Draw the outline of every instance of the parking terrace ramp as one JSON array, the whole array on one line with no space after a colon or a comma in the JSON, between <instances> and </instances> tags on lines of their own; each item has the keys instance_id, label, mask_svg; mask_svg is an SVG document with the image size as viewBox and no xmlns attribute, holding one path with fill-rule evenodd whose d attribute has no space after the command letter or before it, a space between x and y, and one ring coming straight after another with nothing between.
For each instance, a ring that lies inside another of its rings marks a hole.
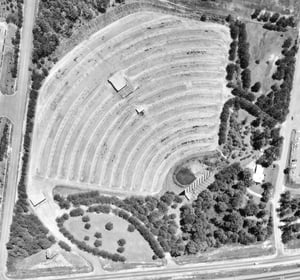
<instances>
[{"instance_id":1,"label":"parking terrace ramp","mask_svg":"<svg viewBox=\"0 0 300 280\"><path fill-rule=\"evenodd\" d=\"M179 160L203 152L214 150L217 145L217 136L220 112L227 97L225 74L230 37L228 27L219 24L202 22L156 12L138 12L124 17L102 29L78 46L55 65L40 91L37 109L32 148L31 165L31 179L36 180L78 186L106 191L129 194L152 194L160 191L168 172Z\"/></svg>"}]
</instances>

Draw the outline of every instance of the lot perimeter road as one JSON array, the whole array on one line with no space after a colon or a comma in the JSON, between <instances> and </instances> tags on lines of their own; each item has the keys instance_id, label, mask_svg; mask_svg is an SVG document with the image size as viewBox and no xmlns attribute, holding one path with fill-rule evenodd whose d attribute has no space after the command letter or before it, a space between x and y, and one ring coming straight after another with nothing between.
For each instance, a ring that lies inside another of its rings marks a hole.
<instances>
[{"instance_id":1,"label":"lot perimeter road","mask_svg":"<svg viewBox=\"0 0 300 280\"><path fill-rule=\"evenodd\" d=\"M5 278L4 274L6 269L6 263L7 257L6 244L9 238L10 225L12 220L13 210L16 197L19 165L21 153L21 149L23 134L23 126L25 118L26 107L28 86L29 86L29 67L31 59L32 45L32 31L34 23L35 13L38 1L39 0L24 0L24 19L22 31L22 35L20 49L19 72L17 83L17 93L13 96L1 96L0 101L0 114L5 116L5 112L9 112L8 117L13 121L14 125L12 140L12 149L10 161L10 165L8 171L8 180L6 194L4 199L3 212L2 230L0 242L0 279L4 277Z\"/></svg>"}]
</instances>

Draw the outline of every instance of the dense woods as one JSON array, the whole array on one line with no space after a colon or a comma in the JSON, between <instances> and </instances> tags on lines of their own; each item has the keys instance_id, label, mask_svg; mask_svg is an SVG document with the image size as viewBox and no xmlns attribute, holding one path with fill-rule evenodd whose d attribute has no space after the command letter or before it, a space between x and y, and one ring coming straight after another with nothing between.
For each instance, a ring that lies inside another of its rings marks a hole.
<instances>
[{"instance_id":1,"label":"dense woods","mask_svg":"<svg viewBox=\"0 0 300 280\"><path fill-rule=\"evenodd\" d=\"M36 63L41 62L41 59L46 58L53 54L59 44L61 38L67 38L71 36L74 28L78 23L90 20L101 13L105 13L109 4L109 0L87 0L79 2L75 0L42 0L40 3L40 9L37 21L33 31L34 39L34 43L33 62Z\"/></svg>"},{"instance_id":2,"label":"dense woods","mask_svg":"<svg viewBox=\"0 0 300 280\"><path fill-rule=\"evenodd\" d=\"M215 182L210 185L207 190L202 191L192 205L186 205L181 208L181 228L183 232L183 239L188 241L186 247L186 253L190 254L194 254L205 251L210 247L219 247L225 244L229 244L238 243L246 245L259 241L265 241L272 233L272 221L268 216L268 210L265 203L256 204L253 199L246 197L246 189L251 185L251 174L246 170L242 170L239 164L234 164L219 172L215 177Z\"/></svg>"}]
</instances>

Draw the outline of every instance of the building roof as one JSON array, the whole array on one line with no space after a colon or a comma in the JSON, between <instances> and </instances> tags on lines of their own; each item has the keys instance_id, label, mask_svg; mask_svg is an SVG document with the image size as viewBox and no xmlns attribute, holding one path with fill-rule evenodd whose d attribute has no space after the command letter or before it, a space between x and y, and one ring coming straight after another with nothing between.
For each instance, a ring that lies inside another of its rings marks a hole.
<instances>
[{"instance_id":1,"label":"building roof","mask_svg":"<svg viewBox=\"0 0 300 280\"><path fill-rule=\"evenodd\" d=\"M115 74L111 76L108 80L111 85L113 86L116 91L119 91L124 88L127 84L127 82L125 78L121 72L116 72Z\"/></svg>"},{"instance_id":2,"label":"building roof","mask_svg":"<svg viewBox=\"0 0 300 280\"><path fill-rule=\"evenodd\" d=\"M264 169L261 165L257 164L254 171L253 176L253 178L254 182L258 183L262 183L264 180Z\"/></svg>"},{"instance_id":3,"label":"building roof","mask_svg":"<svg viewBox=\"0 0 300 280\"><path fill-rule=\"evenodd\" d=\"M264 174L264 168L260 165L255 163L255 161L251 161L246 167L250 169L252 172L253 173L252 178L254 182L258 183L262 183L264 179L265 175Z\"/></svg>"},{"instance_id":4,"label":"building roof","mask_svg":"<svg viewBox=\"0 0 300 280\"><path fill-rule=\"evenodd\" d=\"M44 201L46 200L46 199L43 193L42 192L38 192L33 194L30 196L30 201L34 207L38 205Z\"/></svg>"}]
</instances>

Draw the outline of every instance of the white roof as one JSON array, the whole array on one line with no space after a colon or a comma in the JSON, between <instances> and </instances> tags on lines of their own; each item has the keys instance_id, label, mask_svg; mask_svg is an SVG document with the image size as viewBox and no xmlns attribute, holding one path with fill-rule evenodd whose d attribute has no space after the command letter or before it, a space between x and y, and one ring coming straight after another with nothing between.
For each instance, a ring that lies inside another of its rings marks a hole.
<instances>
[{"instance_id":1,"label":"white roof","mask_svg":"<svg viewBox=\"0 0 300 280\"><path fill-rule=\"evenodd\" d=\"M254 182L258 183L262 183L264 179L264 169L261 165L257 164L254 172L253 177Z\"/></svg>"},{"instance_id":2,"label":"white roof","mask_svg":"<svg viewBox=\"0 0 300 280\"><path fill-rule=\"evenodd\" d=\"M139 105L135 106L136 111L139 112L139 113L144 111L144 107L142 105Z\"/></svg>"},{"instance_id":3,"label":"white roof","mask_svg":"<svg viewBox=\"0 0 300 280\"><path fill-rule=\"evenodd\" d=\"M116 72L115 74L111 76L108 80L112 85L116 91L119 91L127 85L127 81L126 80L121 72Z\"/></svg>"},{"instance_id":4,"label":"white roof","mask_svg":"<svg viewBox=\"0 0 300 280\"><path fill-rule=\"evenodd\" d=\"M251 161L246 167L250 169L254 172L255 170L256 165L255 161Z\"/></svg>"},{"instance_id":5,"label":"white roof","mask_svg":"<svg viewBox=\"0 0 300 280\"><path fill-rule=\"evenodd\" d=\"M46 199L43 193L42 192L39 192L35 193L30 196L30 200L33 206L36 206L42 202Z\"/></svg>"}]
</instances>

